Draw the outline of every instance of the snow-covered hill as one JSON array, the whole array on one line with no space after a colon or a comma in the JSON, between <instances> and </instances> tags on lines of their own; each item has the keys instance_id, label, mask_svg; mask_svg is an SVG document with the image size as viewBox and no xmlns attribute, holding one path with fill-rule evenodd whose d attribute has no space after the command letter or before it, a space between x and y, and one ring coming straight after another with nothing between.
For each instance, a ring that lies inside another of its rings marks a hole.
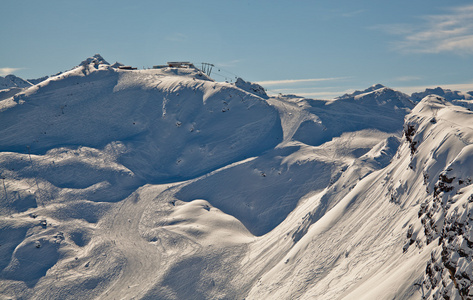
<instances>
[{"instance_id":1,"label":"snow-covered hill","mask_svg":"<svg viewBox=\"0 0 473 300\"><path fill-rule=\"evenodd\" d=\"M48 78L34 85L5 94L0 103L0 295L5 298L66 299L381 299L440 299L467 299L472 275L473 238L470 225L472 134L470 111L438 96L428 96L415 105L407 95L379 85L328 101L288 96L268 97L261 86L240 80L233 84L215 82L197 69L168 68L145 70L122 70L96 54L71 70Z\"/></svg>"}]
</instances>

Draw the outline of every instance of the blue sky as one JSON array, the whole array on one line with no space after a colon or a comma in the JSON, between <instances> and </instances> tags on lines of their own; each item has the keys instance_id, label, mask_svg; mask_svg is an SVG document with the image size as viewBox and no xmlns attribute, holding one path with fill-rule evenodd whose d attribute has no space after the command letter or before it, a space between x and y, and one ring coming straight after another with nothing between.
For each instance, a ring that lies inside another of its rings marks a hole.
<instances>
[{"instance_id":1,"label":"blue sky","mask_svg":"<svg viewBox=\"0 0 473 300\"><path fill-rule=\"evenodd\" d=\"M363 89L373 84L379 83L409 92L439 85L465 91L473 90L473 5L471 1L406 0L390 1L315 0L301 1L254 0L250 1L153 1L89 0L79 1L57 0L44 1L32 0L6 0L1 3L2 10L0 38L0 76L12 73L23 78L35 78L69 69L98 52L111 63L116 61L141 68L178 60L190 61L198 65L202 62L214 63L217 67L213 76L216 80L233 80L235 74L247 80L260 83L272 93L291 93L316 98L331 98L356 89Z\"/></svg>"}]
</instances>

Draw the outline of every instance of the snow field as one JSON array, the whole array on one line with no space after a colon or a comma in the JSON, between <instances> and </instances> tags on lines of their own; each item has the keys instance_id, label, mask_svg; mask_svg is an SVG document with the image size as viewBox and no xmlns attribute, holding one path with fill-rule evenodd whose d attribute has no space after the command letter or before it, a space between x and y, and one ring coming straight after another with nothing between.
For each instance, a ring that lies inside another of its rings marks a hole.
<instances>
[{"instance_id":1,"label":"snow field","mask_svg":"<svg viewBox=\"0 0 473 300\"><path fill-rule=\"evenodd\" d=\"M233 84L215 82L197 69L119 70L96 55L71 70L46 79L35 85L0 91L0 293L5 298L60 299L275 299L417 299L445 295L458 300L469 291L473 252L469 246L473 236L470 225L472 150L473 133L467 95L456 94L456 101L429 95L416 104L406 95L380 85L329 101L306 99L288 95L268 98L260 86L240 80Z\"/></svg>"}]
</instances>

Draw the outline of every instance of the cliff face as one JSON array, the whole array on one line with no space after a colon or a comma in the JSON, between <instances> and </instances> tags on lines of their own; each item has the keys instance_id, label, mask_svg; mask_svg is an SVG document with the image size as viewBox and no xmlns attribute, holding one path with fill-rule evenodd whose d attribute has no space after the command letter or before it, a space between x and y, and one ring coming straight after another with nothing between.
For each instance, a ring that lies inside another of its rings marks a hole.
<instances>
[{"instance_id":1,"label":"cliff face","mask_svg":"<svg viewBox=\"0 0 473 300\"><path fill-rule=\"evenodd\" d=\"M473 234L471 225L473 218L473 187L472 183L473 175L472 171L473 163L473 129L471 125L473 114L468 110L451 104L441 97L435 96L430 96L422 100L408 119L406 123L406 136L410 145L412 158L410 167L423 173L426 195L420 205L418 216L423 228L423 234L418 235L417 239L410 237L410 243L423 244L435 244L426 267L423 283L427 291L426 297L434 299L471 299L473 295L472 281L473 253Z\"/></svg>"}]
</instances>

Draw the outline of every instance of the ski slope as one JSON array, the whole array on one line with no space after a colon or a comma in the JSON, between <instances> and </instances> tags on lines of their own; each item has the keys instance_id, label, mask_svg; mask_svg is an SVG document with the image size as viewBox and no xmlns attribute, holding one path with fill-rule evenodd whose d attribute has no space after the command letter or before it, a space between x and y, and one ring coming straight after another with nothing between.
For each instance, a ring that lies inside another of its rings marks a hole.
<instances>
[{"instance_id":1,"label":"ski slope","mask_svg":"<svg viewBox=\"0 0 473 300\"><path fill-rule=\"evenodd\" d=\"M448 99L428 94L421 100L380 85L331 100L306 99L293 95L267 96L262 87L239 79L234 84L217 82L196 69L169 68L142 70L123 70L96 55L67 71L25 87L13 87L0 91L0 166L2 184L0 188L0 294L3 298L60 299L412 299L448 297L452 299L467 299L472 278L473 236L469 223L472 189L471 181L473 132L468 97Z\"/></svg>"}]
</instances>

